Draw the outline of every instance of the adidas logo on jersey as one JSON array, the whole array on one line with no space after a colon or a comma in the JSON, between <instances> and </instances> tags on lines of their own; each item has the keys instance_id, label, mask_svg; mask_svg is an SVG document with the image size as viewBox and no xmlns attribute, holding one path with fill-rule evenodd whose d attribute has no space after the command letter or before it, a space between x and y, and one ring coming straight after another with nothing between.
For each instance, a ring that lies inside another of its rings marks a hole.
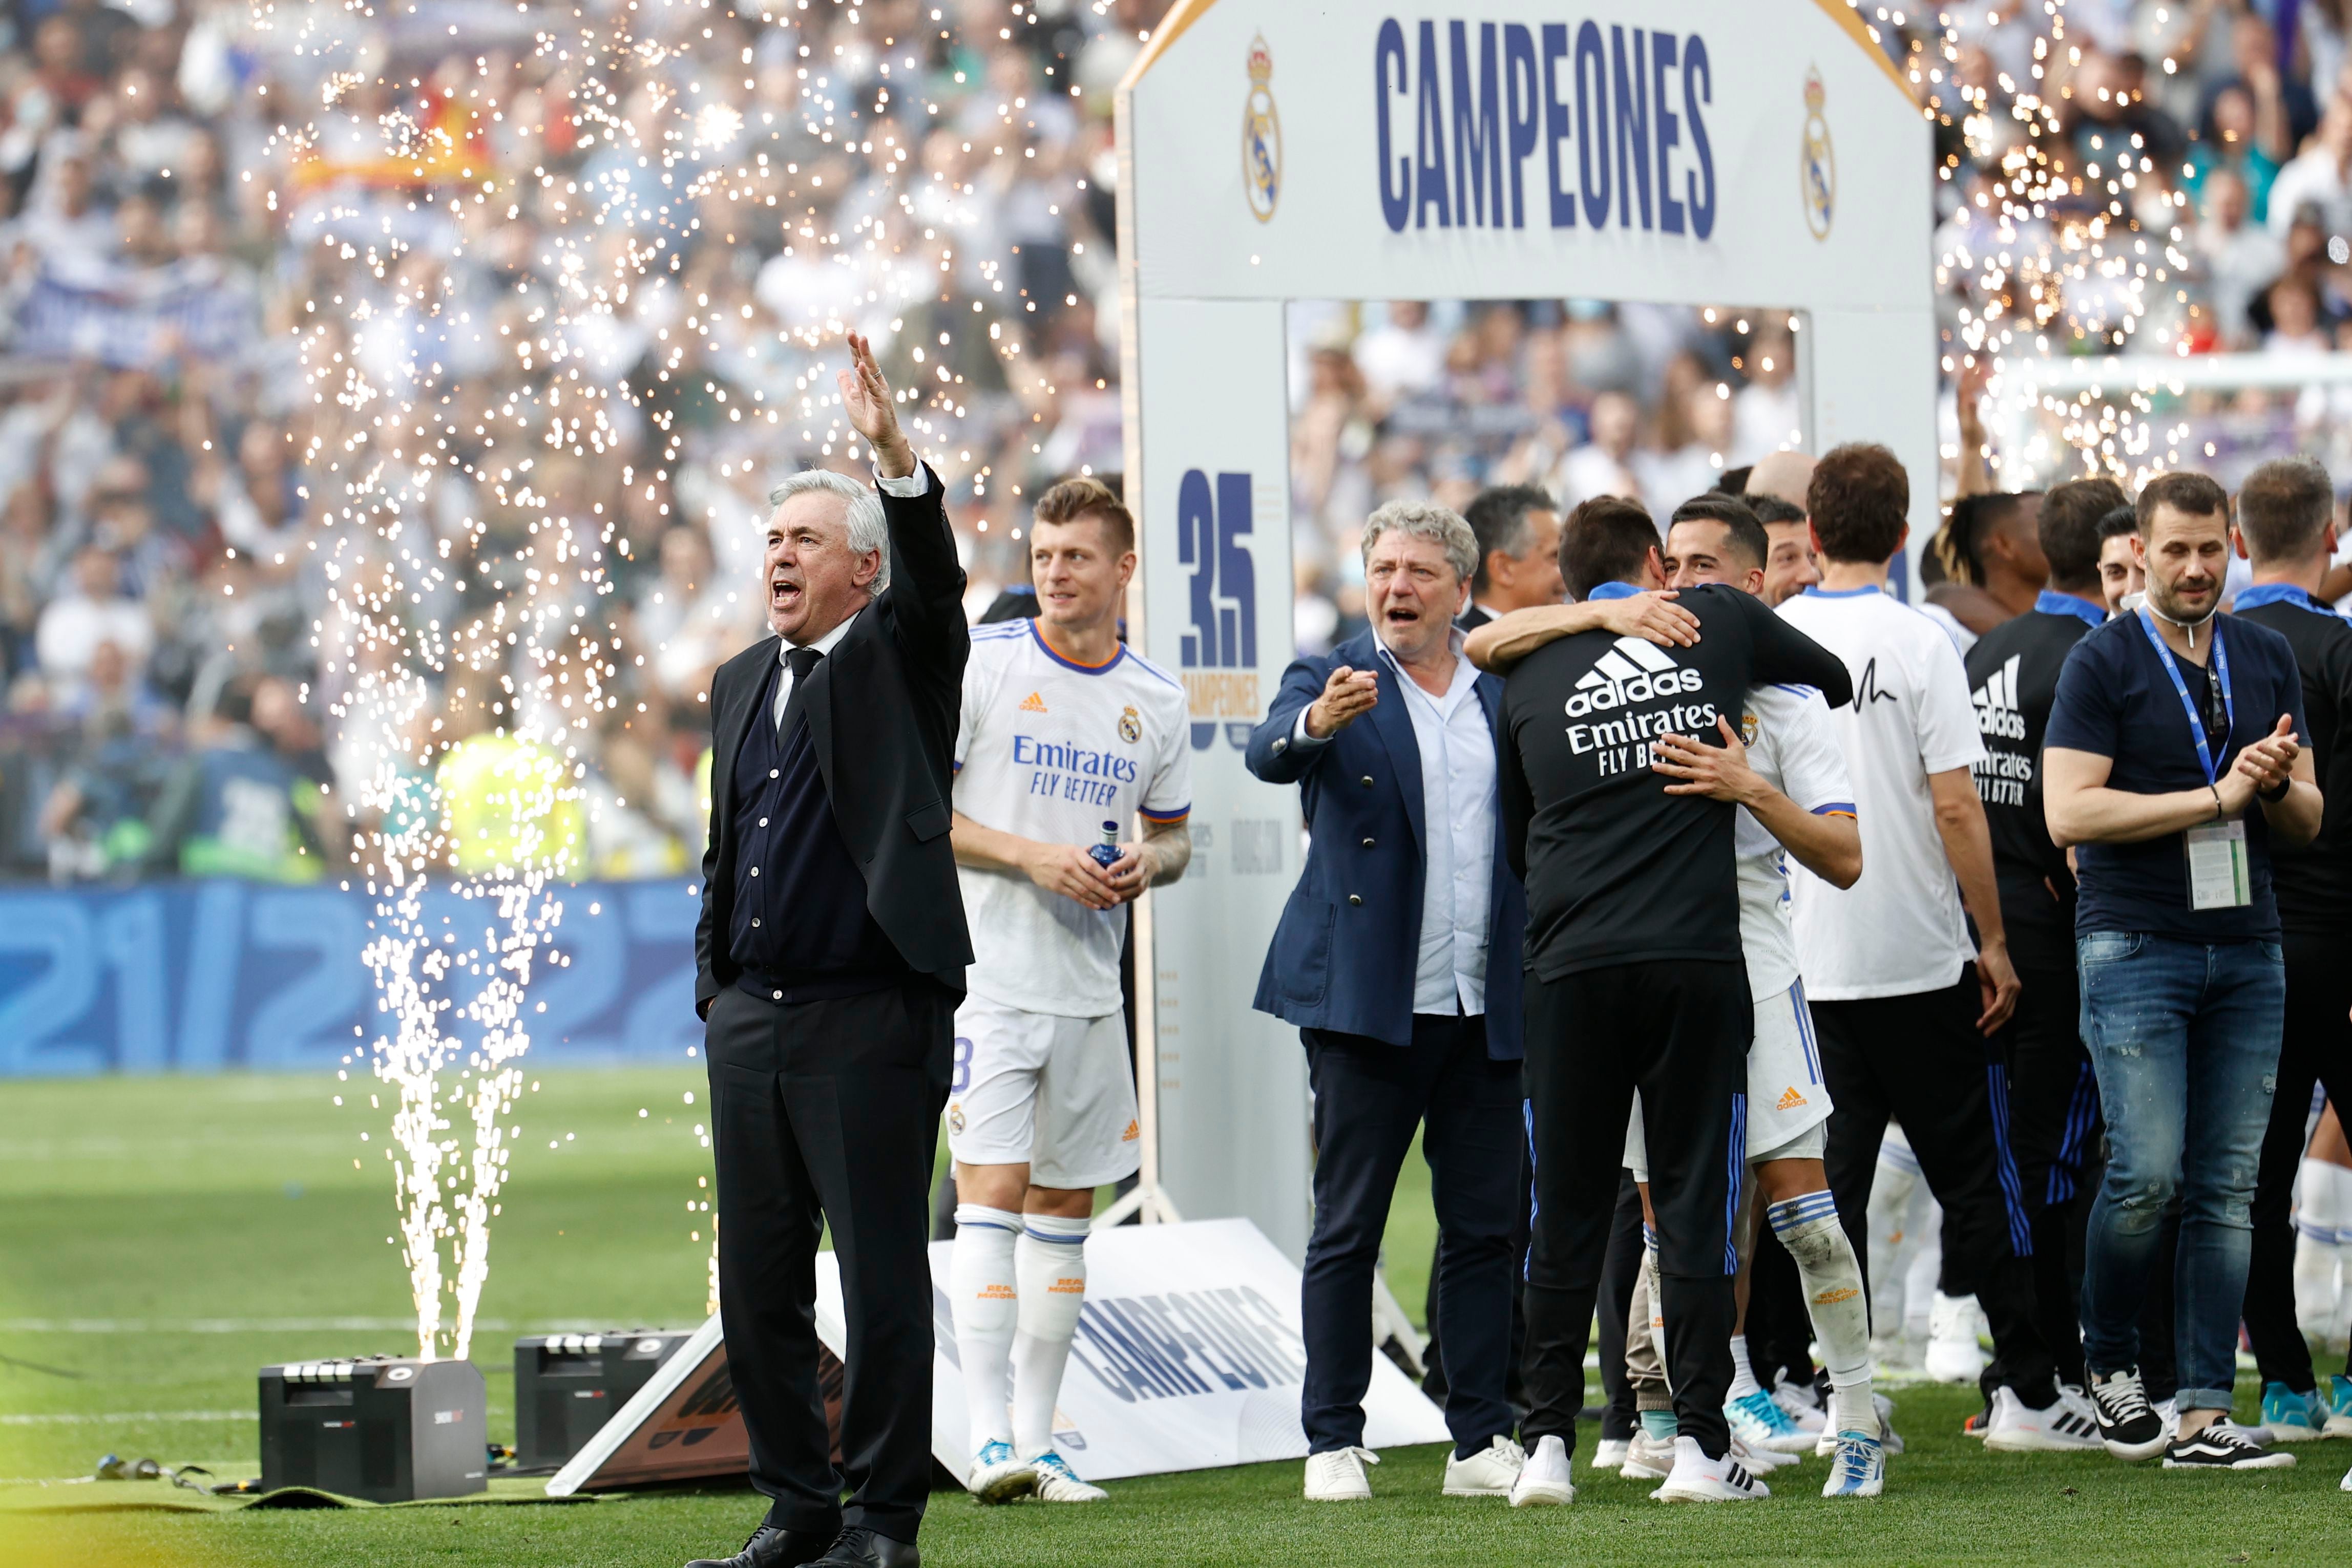
<instances>
[{"instance_id":1,"label":"adidas logo on jersey","mask_svg":"<svg viewBox=\"0 0 2352 1568\"><path fill-rule=\"evenodd\" d=\"M1578 682L1564 708L1570 717L1578 717L1660 697L1701 690L1702 681L1697 671L1682 669L1664 650L1637 637L1620 637Z\"/></svg>"},{"instance_id":2,"label":"adidas logo on jersey","mask_svg":"<svg viewBox=\"0 0 2352 1568\"><path fill-rule=\"evenodd\" d=\"M1045 715L1048 710L1038 692L1033 691L1019 706L1019 712Z\"/></svg>"},{"instance_id":3,"label":"adidas logo on jersey","mask_svg":"<svg viewBox=\"0 0 2352 1568\"><path fill-rule=\"evenodd\" d=\"M1971 694L1981 734L2019 740L2026 737L2025 719L2019 706L2017 685L2021 655L2011 655L1987 681Z\"/></svg>"},{"instance_id":4,"label":"adidas logo on jersey","mask_svg":"<svg viewBox=\"0 0 2352 1568\"><path fill-rule=\"evenodd\" d=\"M1785 1112L1801 1108L1809 1103L1808 1100L1792 1085L1787 1087L1775 1104L1775 1109Z\"/></svg>"}]
</instances>

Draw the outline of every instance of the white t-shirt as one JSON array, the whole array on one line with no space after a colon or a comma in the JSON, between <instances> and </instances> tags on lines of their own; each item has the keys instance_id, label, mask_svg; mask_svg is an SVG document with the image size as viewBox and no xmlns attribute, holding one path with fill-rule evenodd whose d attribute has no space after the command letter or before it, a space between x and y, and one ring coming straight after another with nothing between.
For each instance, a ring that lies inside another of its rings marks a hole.
<instances>
[{"instance_id":1,"label":"white t-shirt","mask_svg":"<svg viewBox=\"0 0 2352 1568\"><path fill-rule=\"evenodd\" d=\"M1177 677L1125 647L1101 667L1075 664L1045 645L1035 621L1019 620L974 628L963 684L952 803L974 822L1035 841L1081 845L1098 843L1103 822L1117 821L1123 841L1135 813L1157 824L1182 821L1190 811L1189 707ZM966 978L971 994L1031 1012L1076 1018L1100 1017L1120 1009L1119 951L1129 915L1125 905L1099 912L1035 885L1024 874L958 868L975 958Z\"/></svg>"},{"instance_id":2,"label":"white t-shirt","mask_svg":"<svg viewBox=\"0 0 2352 1568\"><path fill-rule=\"evenodd\" d=\"M1985 757L1961 658L1941 625L1875 588L1829 592L1812 589L1784 602L1779 613L1844 661L1855 685L1854 701L1831 713L1853 783L1864 852L1864 873L1853 889L1841 891L1797 865L1790 868L1797 950L1809 997L1822 1001L1917 994L1950 987L1972 956L1954 875L1935 822L1928 775L1970 767Z\"/></svg>"},{"instance_id":3,"label":"white t-shirt","mask_svg":"<svg viewBox=\"0 0 2352 1568\"><path fill-rule=\"evenodd\" d=\"M1818 815L1854 816L1856 808L1831 712L1822 694L1810 686L1768 685L1750 689L1744 700L1740 728L1751 768L1801 809ZM1784 847L1743 808L1738 809L1736 825L1741 936L1752 997L1760 1001L1788 988L1800 976L1799 957L1790 924L1789 871Z\"/></svg>"}]
</instances>

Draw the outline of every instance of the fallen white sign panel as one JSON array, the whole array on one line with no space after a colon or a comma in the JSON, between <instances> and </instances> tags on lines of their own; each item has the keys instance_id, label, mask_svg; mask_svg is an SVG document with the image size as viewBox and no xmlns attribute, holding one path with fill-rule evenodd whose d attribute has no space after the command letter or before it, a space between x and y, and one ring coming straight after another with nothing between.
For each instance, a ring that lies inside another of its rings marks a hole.
<instances>
[{"instance_id":1,"label":"fallen white sign panel","mask_svg":"<svg viewBox=\"0 0 2352 1568\"><path fill-rule=\"evenodd\" d=\"M1082 1476L1105 1479L1303 1457L1307 1449L1298 1414L1304 1364L1297 1269L1247 1219L1227 1219L1097 1230L1087 1241L1088 1292L1056 1414L1056 1441ZM717 1316L710 1319L547 1485L551 1496L653 1481L744 1473L749 1454ZM946 1288L951 1243L929 1248L936 1340L932 1451L943 1468L961 1480L970 1466L969 1420ZM1394 1365L1375 1354L1366 1401L1366 1445L1374 1448L1447 1440L1442 1414ZM846 1351L837 1263L829 1251L817 1258L816 1329L833 1357Z\"/></svg>"},{"instance_id":2,"label":"fallen white sign panel","mask_svg":"<svg viewBox=\"0 0 2352 1568\"><path fill-rule=\"evenodd\" d=\"M1298 1412L1305 1358L1301 1329L1299 1270L1249 1220L1234 1218L1097 1230L1087 1241L1087 1294L1056 1413L1056 1442L1082 1477L1105 1479L1305 1457L1307 1448ZM938 1339L933 1411L933 1453L953 1475L966 1476L971 1458L968 1412L945 1292L951 1243L935 1243L930 1250ZM1373 1354L1364 1444L1374 1448L1447 1440L1442 1413L1384 1355ZM820 1333L826 1330L826 1308L820 1299Z\"/></svg>"}]
</instances>

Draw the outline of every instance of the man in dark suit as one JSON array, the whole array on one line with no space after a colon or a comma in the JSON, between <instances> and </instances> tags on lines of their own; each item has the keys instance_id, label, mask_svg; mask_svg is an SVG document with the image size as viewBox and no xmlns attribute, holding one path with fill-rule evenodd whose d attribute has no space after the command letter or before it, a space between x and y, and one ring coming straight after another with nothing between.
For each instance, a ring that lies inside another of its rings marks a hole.
<instances>
[{"instance_id":1,"label":"man in dark suit","mask_svg":"<svg viewBox=\"0 0 2352 1568\"><path fill-rule=\"evenodd\" d=\"M1541 488L1528 484L1491 487L1475 497L1463 515L1476 538L1477 565L1472 577L1470 604L1457 619L1465 633L1516 610L1559 603L1564 596L1564 585L1557 559L1561 523L1553 498Z\"/></svg>"},{"instance_id":2,"label":"man in dark suit","mask_svg":"<svg viewBox=\"0 0 2352 1568\"><path fill-rule=\"evenodd\" d=\"M719 1228L720 1298L730 1372L748 1434L753 1485L772 1500L766 1518L740 1554L688 1568L918 1568L916 1540L929 1490L933 1343L925 1200L951 1066L952 1020L971 953L950 841L951 762L968 637L960 601L964 585L936 476L919 462L896 421L891 394L865 340L850 337L853 367L839 377L849 421L871 447L880 495L836 473L804 471L776 488L762 564L771 636L719 667L713 684L713 796L698 938L698 1008L706 1020ZM839 1470L833 1467L817 1379L814 1257L830 1221L848 1322Z\"/></svg>"},{"instance_id":3,"label":"man in dark suit","mask_svg":"<svg viewBox=\"0 0 2352 1568\"><path fill-rule=\"evenodd\" d=\"M1361 1400L1370 1377L1370 1282L1395 1181L1416 1127L1423 1126L1443 1238L1438 1264L1449 1426L1456 1443L1444 1482L1448 1495L1506 1495L1520 1462L1505 1389L1510 1343L1512 1230L1520 1198L1520 1015L1524 894L1498 852L1495 718L1502 687L1460 657L1459 614L1479 558L1469 525L1441 506L1401 501L1374 512L1362 534L1371 629L1328 655L1294 661L1247 749L1247 765L1262 780L1299 784L1312 846L1265 962L1255 1005L1301 1027L1315 1094L1315 1219L1301 1290L1307 1358L1301 1416L1310 1445L1304 1491L1311 1500L1367 1499ZM1596 625L1668 642L1685 612L1656 598L1580 606Z\"/></svg>"}]
</instances>

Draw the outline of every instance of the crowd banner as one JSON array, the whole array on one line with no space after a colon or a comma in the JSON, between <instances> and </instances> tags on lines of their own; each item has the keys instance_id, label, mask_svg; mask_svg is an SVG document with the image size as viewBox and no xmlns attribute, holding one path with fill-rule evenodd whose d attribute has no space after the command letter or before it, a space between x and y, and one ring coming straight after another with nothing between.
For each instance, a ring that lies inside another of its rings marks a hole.
<instances>
[{"instance_id":1,"label":"crowd banner","mask_svg":"<svg viewBox=\"0 0 2352 1568\"><path fill-rule=\"evenodd\" d=\"M386 1030L363 959L375 901L362 891L323 885L288 887L224 880L102 889L0 888L0 1077L74 1075L110 1071L333 1070ZM531 1062L584 1065L632 1061L686 1061L702 1036L694 1008L694 934L701 902L682 880L582 884L562 890L563 913L526 1000ZM461 949L498 924L495 904L439 889L425 901L428 921L446 921ZM463 1035L462 994L445 1025Z\"/></svg>"},{"instance_id":2,"label":"crowd banner","mask_svg":"<svg viewBox=\"0 0 2352 1568\"><path fill-rule=\"evenodd\" d=\"M1139 929L1148 1174L1169 1209L1189 1218L1246 1215L1291 1258L1304 1256L1308 1118L1303 1055L1294 1034L1250 1008L1268 940L1301 864L1296 795L1251 779L1241 749L1293 652L1285 308L1291 300L1575 298L1789 310L1796 320L1807 447L1870 439L1890 445L1911 471L1914 537L1933 532L1937 507L1930 134L1921 110L1860 15L1841 0L1373 0L1337 6L1283 0L1177 0L1121 85L1117 102L1126 492L1141 522L1142 564L1129 614L1148 654L1181 673L1192 705L1194 862L1183 882L1154 893Z\"/></svg>"}]
</instances>

